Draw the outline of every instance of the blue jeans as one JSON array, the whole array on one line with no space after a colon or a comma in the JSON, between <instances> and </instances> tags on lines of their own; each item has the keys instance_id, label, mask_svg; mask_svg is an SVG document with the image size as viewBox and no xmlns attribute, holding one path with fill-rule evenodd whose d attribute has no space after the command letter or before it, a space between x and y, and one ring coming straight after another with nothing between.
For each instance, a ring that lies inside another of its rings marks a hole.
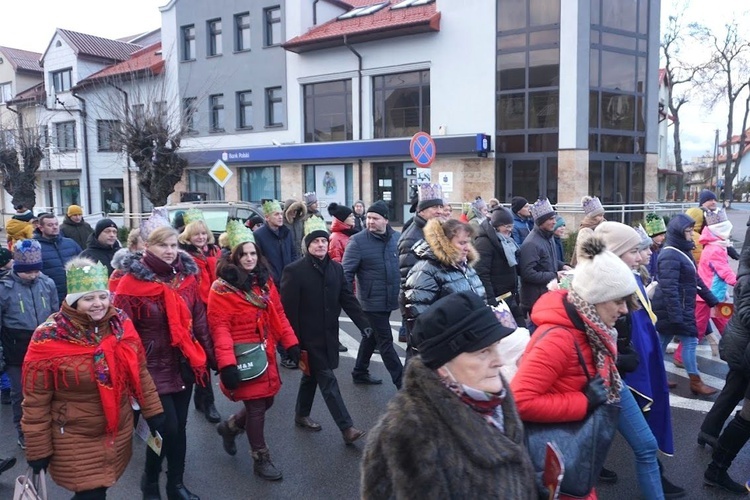
<instances>
[{"instance_id":1,"label":"blue jeans","mask_svg":"<svg viewBox=\"0 0 750 500\"><path fill-rule=\"evenodd\" d=\"M656 439L648 425L641 410L628 387L623 385L620 404L621 409L618 421L618 430L634 452L637 478L641 493L645 499L664 499L661 480L661 476L657 460L658 445Z\"/></svg>"},{"instance_id":2,"label":"blue jeans","mask_svg":"<svg viewBox=\"0 0 750 500\"><path fill-rule=\"evenodd\" d=\"M677 335L675 336L679 338L682 345L682 357L685 368L689 375L699 375L696 354L696 350L698 343L697 337ZM674 335L661 335L662 352L665 353L667 347Z\"/></svg>"}]
</instances>

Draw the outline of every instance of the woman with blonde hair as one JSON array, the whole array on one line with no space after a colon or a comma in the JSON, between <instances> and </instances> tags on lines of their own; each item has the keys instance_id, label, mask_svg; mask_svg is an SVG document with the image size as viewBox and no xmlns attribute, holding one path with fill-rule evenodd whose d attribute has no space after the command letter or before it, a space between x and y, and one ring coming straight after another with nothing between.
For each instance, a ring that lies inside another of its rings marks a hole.
<instances>
[{"instance_id":1,"label":"woman with blonde hair","mask_svg":"<svg viewBox=\"0 0 750 500\"><path fill-rule=\"evenodd\" d=\"M133 416L129 394L136 399L151 430L163 434L166 418L152 379L147 369L144 348L130 318L111 304L108 289L108 273L106 267L84 258L76 258L67 263L66 270L68 291L61 309L36 329L27 352L23 369L24 395L22 424L25 432L27 461L36 473L49 466L51 476L56 483L76 493L74 499L105 499L107 488L115 484L129 463L132 451Z\"/></svg>"},{"instance_id":2,"label":"woman with blonde hair","mask_svg":"<svg viewBox=\"0 0 750 500\"><path fill-rule=\"evenodd\" d=\"M131 317L147 353L147 366L155 384L165 412L166 420L162 454L157 456L149 447L146 451L145 469L141 484L144 499L159 499L159 480L162 460L166 457L168 463L167 480L167 497L194 500L200 499L186 488L183 481L187 443L186 430L188 409L194 383L207 384L207 363L215 368L213 347L206 321L205 307L199 296L197 277L199 270L191 256L178 250L178 232L168 225L168 221L156 213L141 227L146 237L146 248L140 260L132 259L124 269L126 273L119 282L115 296L115 305L121 308Z\"/></svg>"}]
</instances>

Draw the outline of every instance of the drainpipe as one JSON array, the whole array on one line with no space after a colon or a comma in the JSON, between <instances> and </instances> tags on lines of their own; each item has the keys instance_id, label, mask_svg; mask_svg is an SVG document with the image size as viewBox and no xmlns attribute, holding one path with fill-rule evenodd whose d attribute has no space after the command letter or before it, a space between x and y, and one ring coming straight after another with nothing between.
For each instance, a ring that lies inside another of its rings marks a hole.
<instances>
[{"instance_id":1,"label":"drainpipe","mask_svg":"<svg viewBox=\"0 0 750 500\"><path fill-rule=\"evenodd\" d=\"M363 93L362 76L363 62L361 54L348 42L346 33L343 37L343 43L358 59L358 101L358 133L357 140L362 140L363 116ZM359 189L360 196L359 199L364 199L363 192L363 178L362 180L363 164L361 157L358 161Z\"/></svg>"},{"instance_id":2,"label":"drainpipe","mask_svg":"<svg viewBox=\"0 0 750 500\"><path fill-rule=\"evenodd\" d=\"M319 0L313 0L312 6L313 10L313 26L317 26L317 5L319 2Z\"/></svg>"},{"instance_id":3,"label":"drainpipe","mask_svg":"<svg viewBox=\"0 0 750 500\"><path fill-rule=\"evenodd\" d=\"M87 188L86 192L87 198L87 206L90 214L92 209L91 198L90 167L89 161L88 142L87 123L86 100L81 97L76 93L73 93L73 97L80 101L82 105L82 108L80 112L83 123L83 132L84 160L85 176Z\"/></svg>"},{"instance_id":4,"label":"drainpipe","mask_svg":"<svg viewBox=\"0 0 750 500\"><path fill-rule=\"evenodd\" d=\"M126 178L128 193L128 200L131 214L133 214L133 208L134 210L131 174L131 160L130 156L126 151L126 159L127 167ZM125 91L113 83L109 82L109 84L124 95L124 123L127 124L129 119L129 94ZM131 221L128 221L128 226L131 227Z\"/></svg>"}]
</instances>

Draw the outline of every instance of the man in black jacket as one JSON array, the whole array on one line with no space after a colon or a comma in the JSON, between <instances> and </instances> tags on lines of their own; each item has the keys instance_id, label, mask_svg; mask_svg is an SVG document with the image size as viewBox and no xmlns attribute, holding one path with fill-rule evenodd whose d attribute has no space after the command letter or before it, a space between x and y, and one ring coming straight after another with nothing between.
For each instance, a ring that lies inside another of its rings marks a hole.
<instances>
[{"instance_id":1,"label":"man in black jacket","mask_svg":"<svg viewBox=\"0 0 750 500\"><path fill-rule=\"evenodd\" d=\"M325 223L321 220L318 227L307 225L311 230L304 236L306 255L285 268L282 275L280 294L285 313L300 342L301 347L308 355L309 374L303 374L300 384L296 406L295 422L297 426L312 431L321 431L321 425L310 418L316 387L319 387L329 411L340 430L346 444L350 444L361 437L365 432L355 428L345 405L333 370L338 367L339 359L338 343L339 335L338 319L342 308L365 336L371 336L371 332L365 315L350 288L350 280L345 280L342 266L328 257L328 234L325 228Z\"/></svg>"},{"instance_id":2,"label":"man in black jacket","mask_svg":"<svg viewBox=\"0 0 750 500\"><path fill-rule=\"evenodd\" d=\"M109 274L111 275L113 271L111 262L114 255L121 247L118 238L118 227L111 219L105 218L97 222L93 234L89 237L86 249L79 256L84 257L100 263L106 266Z\"/></svg>"}]
</instances>

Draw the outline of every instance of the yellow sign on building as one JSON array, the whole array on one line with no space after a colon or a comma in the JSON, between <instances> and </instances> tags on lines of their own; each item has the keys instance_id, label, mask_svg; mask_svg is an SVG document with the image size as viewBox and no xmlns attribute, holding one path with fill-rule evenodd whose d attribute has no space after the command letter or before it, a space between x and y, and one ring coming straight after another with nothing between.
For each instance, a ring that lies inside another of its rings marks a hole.
<instances>
[{"instance_id":1,"label":"yellow sign on building","mask_svg":"<svg viewBox=\"0 0 750 500\"><path fill-rule=\"evenodd\" d=\"M223 188L226 185L233 175L232 170L220 159L215 162L215 163L211 169L209 170L208 175Z\"/></svg>"}]
</instances>

